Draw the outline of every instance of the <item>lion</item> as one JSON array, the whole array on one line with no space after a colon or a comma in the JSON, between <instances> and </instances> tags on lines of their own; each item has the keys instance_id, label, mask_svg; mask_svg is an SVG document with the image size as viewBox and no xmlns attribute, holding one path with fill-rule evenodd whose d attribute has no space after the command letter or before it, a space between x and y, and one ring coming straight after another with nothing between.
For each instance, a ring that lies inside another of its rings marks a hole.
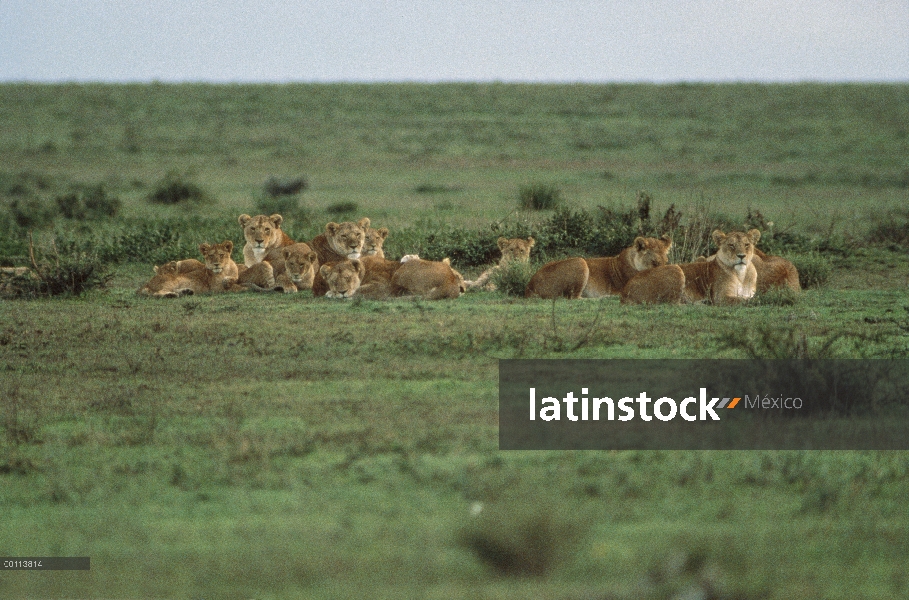
<instances>
[{"instance_id":1,"label":"lion","mask_svg":"<svg viewBox=\"0 0 909 600\"><path fill-rule=\"evenodd\" d=\"M397 268L391 278L391 292L393 296L412 295L417 295L429 300L452 298L457 298L467 289L464 280L460 273L451 268L448 257L442 261L430 261L421 259L415 255L408 255L406 261L402 258L401 266Z\"/></svg>"},{"instance_id":2,"label":"lion","mask_svg":"<svg viewBox=\"0 0 909 600\"><path fill-rule=\"evenodd\" d=\"M361 257L360 262L364 265L365 275L357 292L358 296L376 299L391 297L391 280L396 271L407 261L392 261L376 255ZM405 256L409 261L412 255Z\"/></svg>"},{"instance_id":3,"label":"lion","mask_svg":"<svg viewBox=\"0 0 909 600\"><path fill-rule=\"evenodd\" d=\"M289 293L312 288L316 272L319 268L318 256L307 243L297 243L281 248L281 262L275 261L274 268L276 289Z\"/></svg>"},{"instance_id":4,"label":"lion","mask_svg":"<svg viewBox=\"0 0 909 600\"><path fill-rule=\"evenodd\" d=\"M309 242L310 247L317 253L319 264L324 264L358 259L362 253L367 229L368 229L371 221L367 218L363 218L356 222L344 222L340 224L332 222L326 224L324 232Z\"/></svg>"},{"instance_id":5,"label":"lion","mask_svg":"<svg viewBox=\"0 0 909 600\"><path fill-rule=\"evenodd\" d=\"M352 298L359 287L361 281L365 275L365 268L359 260L346 260L324 264L320 267L314 279L313 286L313 296L324 296L328 298L342 298L347 299Z\"/></svg>"},{"instance_id":6,"label":"lion","mask_svg":"<svg viewBox=\"0 0 909 600\"><path fill-rule=\"evenodd\" d=\"M613 257L587 258L576 257L548 262L533 275L525 291L525 297L540 297L545 299L562 297L571 299L584 298L598 298L608 295L619 295L629 280L639 272L666 264L672 243L669 237L665 235L660 238L637 237L632 245Z\"/></svg>"},{"instance_id":7,"label":"lion","mask_svg":"<svg viewBox=\"0 0 909 600\"><path fill-rule=\"evenodd\" d=\"M466 281L465 284L468 290L481 288L487 291L494 291L497 287L492 283L489 280L493 274L511 262L528 262L531 250L535 244L534 237L528 237L526 240L521 238L509 238L500 237L496 242L501 253L501 257L499 263L483 272L477 279L470 281Z\"/></svg>"},{"instance_id":8,"label":"lion","mask_svg":"<svg viewBox=\"0 0 909 600\"><path fill-rule=\"evenodd\" d=\"M234 242L227 240L219 244L200 244L199 249L205 261L201 268L195 267L191 259L184 261L172 261L156 268L153 278L136 292L141 295L149 295L157 297L175 297L200 293L216 293L226 291L237 282L238 267L231 257Z\"/></svg>"},{"instance_id":9,"label":"lion","mask_svg":"<svg viewBox=\"0 0 909 600\"><path fill-rule=\"evenodd\" d=\"M260 215L253 217L242 213L237 219L243 230L246 242L243 251L245 266L250 267L264 260L270 249L293 245L293 240L280 228L284 218L279 214L274 214L270 216Z\"/></svg>"},{"instance_id":10,"label":"lion","mask_svg":"<svg viewBox=\"0 0 909 600\"><path fill-rule=\"evenodd\" d=\"M684 272L685 282L682 299L687 302L696 302L707 301L713 304L736 304L753 297L757 289L757 271L752 261L755 253L755 245L760 237L760 231L753 229L748 232L733 232L726 234L716 229L712 234L712 238L718 249L712 260L700 261L679 265Z\"/></svg>"},{"instance_id":11,"label":"lion","mask_svg":"<svg viewBox=\"0 0 909 600\"><path fill-rule=\"evenodd\" d=\"M783 257L767 254L755 247L752 262L757 272L757 293L764 293L773 288L788 288L796 293L801 291L798 271L793 263ZM747 232L757 241L761 238L760 230L752 229ZM715 254L708 257L698 257L697 262L715 260Z\"/></svg>"},{"instance_id":12,"label":"lion","mask_svg":"<svg viewBox=\"0 0 909 600\"><path fill-rule=\"evenodd\" d=\"M367 226L365 232L364 243L361 255L364 257L369 256L375 256L381 258L385 257L383 245L390 231L386 228L373 229Z\"/></svg>"},{"instance_id":13,"label":"lion","mask_svg":"<svg viewBox=\"0 0 909 600\"><path fill-rule=\"evenodd\" d=\"M670 264L643 271L631 278L621 292L621 304L681 303L683 291L685 286L685 273L679 265Z\"/></svg>"}]
</instances>

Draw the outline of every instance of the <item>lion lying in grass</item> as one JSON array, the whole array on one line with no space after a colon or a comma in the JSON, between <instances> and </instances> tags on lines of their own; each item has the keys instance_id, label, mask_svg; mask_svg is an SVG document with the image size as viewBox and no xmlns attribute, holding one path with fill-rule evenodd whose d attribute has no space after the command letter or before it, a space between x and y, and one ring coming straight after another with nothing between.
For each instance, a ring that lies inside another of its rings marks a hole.
<instances>
[{"instance_id":1,"label":"lion lying in grass","mask_svg":"<svg viewBox=\"0 0 909 600\"><path fill-rule=\"evenodd\" d=\"M199 249L204 259L204 263L194 259L170 262L155 268L155 274L152 279L138 290L137 294L158 297L175 297L203 293L215 293L229 290L237 281L238 267L231 257L233 242L228 240L218 244L200 244Z\"/></svg>"},{"instance_id":2,"label":"lion lying in grass","mask_svg":"<svg viewBox=\"0 0 909 600\"><path fill-rule=\"evenodd\" d=\"M525 296L548 299L561 297L575 299L583 297L597 298L609 295L618 295L633 276L642 271L666 264L672 243L667 235L658 239L654 238L637 237L632 245L615 257L587 258L577 257L553 261L542 266L532 277L526 288Z\"/></svg>"},{"instance_id":3,"label":"lion lying in grass","mask_svg":"<svg viewBox=\"0 0 909 600\"><path fill-rule=\"evenodd\" d=\"M493 275L504 267L513 262L528 262L531 250L535 244L534 237L529 237L525 239L519 238L509 238L500 237L496 242L501 253L501 257L498 264L484 271L477 279L470 281L465 281L466 290L477 289L483 289L489 291L494 291L497 287L489 280Z\"/></svg>"}]
</instances>

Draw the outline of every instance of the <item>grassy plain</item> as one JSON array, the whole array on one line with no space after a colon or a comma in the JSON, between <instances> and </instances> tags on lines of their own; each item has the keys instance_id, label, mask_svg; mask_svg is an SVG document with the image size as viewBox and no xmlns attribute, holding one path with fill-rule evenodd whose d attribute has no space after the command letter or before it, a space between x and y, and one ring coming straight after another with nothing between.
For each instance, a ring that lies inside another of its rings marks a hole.
<instances>
[{"instance_id":1,"label":"grassy plain","mask_svg":"<svg viewBox=\"0 0 909 600\"><path fill-rule=\"evenodd\" d=\"M909 461L903 452L498 452L497 447L497 358L678 358L778 356L906 357L909 352L909 258L899 236L909 184L909 87L861 85L526 86L450 85L132 86L0 86L0 189L4 201L49 200L75 184L102 185L124 202L120 219L130 225L182 218L191 244L207 241L191 224L223 221L223 234L240 242L237 214L254 212L267 176L306 176L311 186L301 196L307 219L289 220L288 230L303 240L336 216L330 207L356 202L356 214L391 229L390 246L400 229L488 228L494 221L533 227L551 214L517 210L519 186L537 182L555 185L574 208L630 207L639 188L650 192L660 213L673 203L686 214L700 206L737 220L756 208L834 266L827 283L791 303L783 299L742 307L623 307L615 300L549 303L478 292L451 302L336 302L299 295L226 295L155 302L132 294L152 270L147 262L118 262L110 288L74 298L0 301L0 380L5 434L0 443L0 555L92 556L91 572L5 572L0 580L2 597L449 598L891 598L909 595ZM160 207L145 199L169 171L204 187L209 203ZM85 227L117 229L117 224L58 219L36 235L88 237ZM1 248L13 248L25 233L7 221ZM889 240L870 241L882 223L897 225Z\"/></svg>"}]
</instances>

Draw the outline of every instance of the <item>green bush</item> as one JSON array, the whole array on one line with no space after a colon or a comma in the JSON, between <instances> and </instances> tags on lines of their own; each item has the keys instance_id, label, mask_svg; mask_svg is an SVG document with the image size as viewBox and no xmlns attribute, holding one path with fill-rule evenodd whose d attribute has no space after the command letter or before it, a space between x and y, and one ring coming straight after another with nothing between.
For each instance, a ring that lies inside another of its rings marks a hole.
<instances>
[{"instance_id":1,"label":"green bush","mask_svg":"<svg viewBox=\"0 0 909 600\"><path fill-rule=\"evenodd\" d=\"M816 253L811 254L795 255L789 258L798 271L800 286L805 289L821 287L827 283L832 270L829 259Z\"/></svg>"},{"instance_id":2,"label":"green bush","mask_svg":"<svg viewBox=\"0 0 909 600\"><path fill-rule=\"evenodd\" d=\"M333 204L326 207L325 211L337 219L341 219L359 211L359 207L357 203L348 201Z\"/></svg>"},{"instance_id":3,"label":"green bush","mask_svg":"<svg viewBox=\"0 0 909 600\"><path fill-rule=\"evenodd\" d=\"M263 214L267 215L280 214L287 221L292 221L298 226L306 227L312 224L315 219L311 211L305 207L300 205L299 197L291 195L280 195L276 196L266 195L257 200L256 209L257 214ZM287 225L282 225L282 229L287 229Z\"/></svg>"},{"instance_id":4,"label":"green bush","mask_svg":"<svg viewBox=\"0 0 909 600\"><path fill-rule=\"evenodd\" d=\"M92 186L82 187L65 195L56 197L55 202L59 213L65 218L75 220L90 220L115 217L118 213L122 206L122 201L118 198L107 193L103 184Z\"/></svg>"},{"instance_id":5,"label":"green bush","mask_svg":"<svg viewBox=\"0 0 909 600\"><path fill-rule=\"evenodd\" d=\"M271 176L265 183L263 188L266 196L273 198L278 198L284 196L291 196L299 194L306 190L309 184L306 178L302 177L284 179Z\"/></svg>"},{"instance_id":6,"label":"green bush","mask_svg":"<svg viewBox=\"0 0 909 600\"><path fill-rule=\"evenodd\" d=\"M873 244L881 244L896 248L904 248L909 246L909 212L904 211L887 214L883 217L875 219L875 223L872 227L868 235L869 242Z\"/></svg>"},{"instance_id":7,"label":"green bush","mask_svg":"<svg viewBox=\"0 0 909 600\"><path fill-rule=\"evenodd\" d=\"M206 192L197 184L189 180L188 175L169 172L155 187L148 197L148 201L158 204L174 205L178 204L206 202L209 198Z\"/></svg>"},{"instance_id":8,"label":"green bush","mask_svg":"<svg viewBox=\"0 0 909 600\"><path fill-rule=\"evenodd\" d=\"M523 297L528 283L538 268L538 264L526 262L510 262L501 267L496 268L490 276L490 282L496 286L496 290L504 295Z\"/></svg>"},{"instance_id":9,"label":"green bush","mask_svg":"<svg viewBox=\"0 0 909 600\"><path fill-rule=\"evenodd\" d=\"M57 208L40 197L32 196L13 199L8 206L9 213L16 225L21 228L26 229L38 229L46 227L52 224L57 214Z\"/></svg>"},{"instance_id":10,"label":"green bush","mask_svg":"<svg viewBox=\"0 0 909 600\"><path fill-rule=\"evenodd\" d=\"M38 258L37 269L27 275L16 277L4 286L4 295L30 298L46 296L71 295L78 296L90 290L105 287L113 276L107 264L96 255L90 253L78 252L62 254L55 248Z\"/></svg>"},{"instance_id":11,"label":"green bush","mask_svg":"<svg viewBox=\"0 0 909 600\"><path fill-rule=\"evenodd\" d=\"M561 191L557 188L551 185L537 183L520 188L519 193L519 204L522 208L536 210L542 210L553 209L559 206L562 201Z\"/></svg>"}]
</instances>

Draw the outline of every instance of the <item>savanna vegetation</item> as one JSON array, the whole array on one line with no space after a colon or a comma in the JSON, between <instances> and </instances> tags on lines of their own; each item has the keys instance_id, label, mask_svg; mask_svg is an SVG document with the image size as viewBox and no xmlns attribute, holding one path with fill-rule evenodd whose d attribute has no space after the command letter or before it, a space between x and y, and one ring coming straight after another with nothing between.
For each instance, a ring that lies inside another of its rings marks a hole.
<instances>
[{"instance_id":1,"label":"savanna vegetation","mask_svg":"<svg viewBox=\"0 0 909 600\"><path fill-rule=\"evenodd\" d=\"M909 595L909 461L905 452L500 452L497 448L497 358L906 358L909 353L909 86L903 85L162 85L3 85L0 96L0 266L36 266L40 278L21 276L0 297L0 507L0 554L8 556L91 556L91 572L3 572L1 597L450 598L891 598ZM758 227L763 249L790 258L800 270L803 294L768 293L741 307L683 306L625 307L616 300L526 301L520 294L533 266L498 272L499 291L470 293L454 301L333 301L300 294L222 294L165 301L140 298L133 293L161 262L198 256L197 244L232 239L238 261L243 243L237 215L280 212L293 239L310 240L329 222L368 216L375 227L389 227L386 254L446 258L469 278L497 260L498 236L535 236L534 264L560 256L614 254L641 233L673 235L675 262L709 252L709 231Z\"/></svg>"}]
</instances>

